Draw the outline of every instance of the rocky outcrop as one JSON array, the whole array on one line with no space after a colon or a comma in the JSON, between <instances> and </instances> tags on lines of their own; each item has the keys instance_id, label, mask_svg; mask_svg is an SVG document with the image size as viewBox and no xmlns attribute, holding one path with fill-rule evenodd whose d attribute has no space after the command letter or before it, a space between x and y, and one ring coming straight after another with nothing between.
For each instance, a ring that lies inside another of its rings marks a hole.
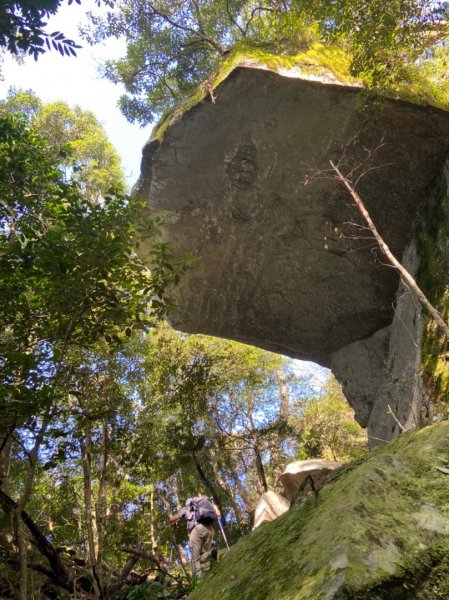
<instances>
[{"instance_id":1,"label":"rocky outcrop","mask_svg":"<svg viewBox=\"0 0 449 600\"><path fill-rule=\"evenodd\" d=\"M262 523L272 521L288 510L290 506L297 498L302 489L302 493L317 492L324 486L329 476L333 471L341 466L341 463L322 459L305 460L295 461L287 465L285 469L279 478L281 484L283 488L283 495L277 493L273 491L268 491L261 495L257 503L255 511L253 530L262 524Z\"/></svg>"},{"instance_id":2,"label":"rocky outcrop","mask_svg":"<svg viewBox=\"0 0 449 600\"><path fill-rule=\"evenodd\" d=\"M293 462L288 465L280 476L280 481L284 489L284 493L290 502L294 502L298 496L298 492L308 483L308 489L312 491L318 491L322 488L331 472L341 466L341 463L334 461L330 461L323 459L311 459L309 460L302 460Z\"/></svg>"},{"instance_id":3,"label":"rocky outcrop","mask_svg":"<svg viewBox=\"0 0 449 600\"><path fill-rule=\"evenodd\" d=\"M257 503L254 515L254 522L253 529L257 528L263 523L272 521L287 511L290 507L290 502L283 496L273 491L268 491L261 495Z\"/></svg>"},{"instance_id":4,"label":"rocky outcrop","mask_svg":"<svg viewBox=\"0 0 449 600\"><path fill-rule=\"evenodd\" d=\"M332 358L332 371L342 384L345 395L355 412L356 419L363 427L367 427L370 448L381 445L405 430L412 429L429 419L430 411L428 399L421 375L421 347L423 323L423 314L422 307L416 297L407 286L401 283L396 296L394 318L391 326L378 331L372 337L352 344L338 351ZM403 264L413 276L417 276L418 260L415 242L406 249Z\"/></svg>"},{"instance_id":5,"label":"rocky outcrop","mask_svg":"<svg viewBox=\"0 0 449 600\"><path fill-rule=\"evenodd\" d=\"M408 432L386 446L372 452L364 459L335 471L319 494L311 494L273 522L264 524L240 540L220 562L219 569L189 596L189 600L277 600L281 598L292 600L433 600L449 597L449 477L444 470L449 458L449 422L413 432Z\"/></svg>"},{"instance_id":6,"label":"rocky outcrop","mask_svg":"<svg viewBox=\"0 0 449 600\"><path fill-rule=\"evenodd\" d=\"M402 354L402 334L397 337L393 320L397 295L396 313L405 293L398 291L399 277L384 261L342 186L329 176L329 160L340 161L341 168L352 175L376 225L395 255L401 258L412 240L417 214L444 162L449 138L449 113L394 100L368 101L356 87L305 80L297 69L283 74L255 67L235 68L216 90L165 128L163 137L150 141L144 149L141 176L133 192L148 201L148 211L163 219L162 233L178 253L193 252L199 259L176 292L177 307L170 317L174 326L182 331L215 335L261 346L293 357L312 360L335 370L356 410L359 421L369 427L371 438L390 439L401 426L407 427L419 411L422 397L416 376L407 370L403 386L402 369L418 360L418 355ZM150 251L143 236L138 250L144 259ZM402 401L411 388L418 396L411 403ZM387 399L393 413L385 418ZM360 384L366 373L369 381L366 387ZM413 328L413 345L420 334ZM403 310L413 320L410 307ZM385 381L385 368L391 376Z\"/></svg>"}]
</instances>

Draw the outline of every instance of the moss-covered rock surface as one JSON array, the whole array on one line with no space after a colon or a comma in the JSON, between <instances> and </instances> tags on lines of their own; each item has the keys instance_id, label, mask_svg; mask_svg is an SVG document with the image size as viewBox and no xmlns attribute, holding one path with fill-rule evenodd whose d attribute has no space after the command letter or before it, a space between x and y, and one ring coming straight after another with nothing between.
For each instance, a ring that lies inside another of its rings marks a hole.
<instances>
[{"instance_id":1,"label":"moss-covered rock surface","mask_svg":"<svg viewBox=\"0 0 449 600\"><path fill-rule=\"evenodd\" d=\"M418 249L420 257L419 276L419 283L433 304L448 322L449 316L449 164L446 160L445 167L427 202L424 217L418 231ZM432 319L428 318L424 331L423 342L423 358L424 376L435 410L447 415L449 394L449 344Z\"/></svg>"},{"instance_id":2,"label":"moss-covered rock surface","mask_svg":"<svg viewBox=\"0 0 449 600\"><path fill-rule=\"evenodd\" d=\"M298 502L289 512L270 523L265 524L238 542L220 562L215 573L211 575L189 596L189 600L286 600L412 599L429 600L449 597L449 476L437 468L449 465L449 423L442 423L421 430L404 434L387 446L372 452L367 457L339 470L317 497L311 496Z\"/></svg>"},{"instance_id":3,"label":"moss-covered rock surface","mask_svg":"<svg viewBox=\"0 0 449 600\"><path fill-rule=\"evenodd\" d=\"M350 70L351 56L340 47L315 43L303 51L293 54L283 54L250 46L236 45L229 55L196 91L180 102L170 111L164 115L154 129L152 139L162 141L167 128L179 120L183 114L207 98L214 100L217 89L235 69L244 67L248 68L269 70L284 76L327 83L345 85L370 89L369 82L351 75ZM400 80L387 86L373 90L376 95L406 100L413 103L431 106L449 111L449 83L435 77L434 73L414 65L403 66Z\"/></svg>"}]
</instances>

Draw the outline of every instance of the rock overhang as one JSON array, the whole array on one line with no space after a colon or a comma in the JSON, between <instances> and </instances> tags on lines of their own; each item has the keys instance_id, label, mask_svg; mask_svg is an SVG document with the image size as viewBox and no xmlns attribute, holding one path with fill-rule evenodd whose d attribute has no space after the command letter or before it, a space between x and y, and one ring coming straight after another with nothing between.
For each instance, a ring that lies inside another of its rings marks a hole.
<instances>
[{"instance_id":1,"label":"rock overhang","mask_svg":"<svg viewBox=\"0 0 449 600\"><path fill-rule=\"evenodd\" d=\"M329 161L343 161L346 170L356 168L357 187L382 235L396 256L401 257L414 231L418 211L424 204L428 190L443 165L449 138L449 114L440 110L392 100L366 100L358 87L313 81L246 66L236 68L212 93L166 128L162 140L151 140L144 149L141 176L133 192L148 201L148 211L163 218L162 233L178 253L191 252L199 258L176 291L177 306L171 315L172 324L180 330L234 339L329 366L331 354L355 341L368 337L391 322L398 277L381 256L344 189L329 176ZM138 252L145 258L150 250L143 239Z\"/></svg>"}]
</instances>

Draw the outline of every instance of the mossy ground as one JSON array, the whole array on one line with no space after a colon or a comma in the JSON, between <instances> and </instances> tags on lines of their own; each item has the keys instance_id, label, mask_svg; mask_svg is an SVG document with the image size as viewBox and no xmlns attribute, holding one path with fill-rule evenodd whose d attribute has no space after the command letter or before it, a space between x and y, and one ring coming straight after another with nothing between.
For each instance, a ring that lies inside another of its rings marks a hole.
<instances>
[{"instance_id":1,"label":"mossy ground","mask_svg":"<svg viewBox=\"0 0 449 600\"><path fill-rule=\"evenodd\" d=\"M406 433L387 446L376 450L353 467L338 471L317 497L311 496L299 502L287 513L273 522L264 525L240 540L220 563L217 572L209 577L189 598L195 600L318 600L330 599L349 600L401 599L432 600L439 598L448 585L449 527L449 477L436 469L449 463L449 423L443 423L419 431Z\"/></svg>"}]
</instances>

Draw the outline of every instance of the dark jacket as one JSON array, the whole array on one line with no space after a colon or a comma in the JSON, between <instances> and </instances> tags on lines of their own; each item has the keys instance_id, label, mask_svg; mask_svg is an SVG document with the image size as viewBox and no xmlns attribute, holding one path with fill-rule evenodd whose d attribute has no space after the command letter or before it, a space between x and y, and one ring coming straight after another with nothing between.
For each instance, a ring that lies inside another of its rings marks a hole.
<instances>
[{"instance_id":1,"label":"dark jacket","mask_svg":"<svg viewBox=\"0 0 449 600\"><path fill-rule=\"evenodd\" d=\"M184 507L177 512L175 516L179 518L185 518L187 522L187 530L189 534L196 526L198 524L193 506L193 503L201 498L207 496L197 496L199 497L188 498ZM201 523L205 525L212 525L214 521L212 518L210 521L202 520Z\"/></svg>"}]
</instances>

